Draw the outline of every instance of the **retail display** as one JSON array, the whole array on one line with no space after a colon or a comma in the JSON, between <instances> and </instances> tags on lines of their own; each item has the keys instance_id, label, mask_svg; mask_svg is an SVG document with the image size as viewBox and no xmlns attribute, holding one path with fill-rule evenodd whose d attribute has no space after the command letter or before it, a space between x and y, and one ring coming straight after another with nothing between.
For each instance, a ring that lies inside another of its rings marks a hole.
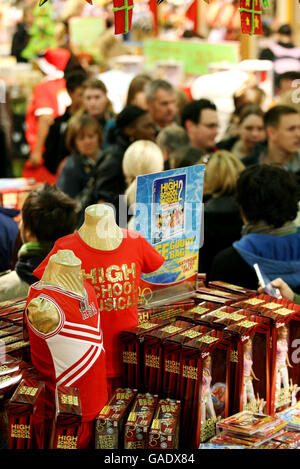
<instances>
[{"instance_id":1,"label":"retail display","mask_svg":"<svg viewBox=\"0 0 300 469\"><path fill-rule=\"evenodd\" d=\"M54 412L54 396L57 389L61 386L75 387L79 389L82 411L82 424L89 423L94 420L100 407L104 405L107 400L107 387L105 353L103 347L103 337L95 292L90 285L82 279L81 270L81 262L72 251L63 250L58 252L51 257L40 282L33 284L30 289L25 310L25 319L28 329L32 362L46 383L46 395L45 404L46 418L51 422ZM59 422L64 413L59 410ZM78 449L81 447L78 438Z\"/></svg>"},{"instance_id":2,"label":"retail display","mask_svg":"<svg viewBox=\"0 0 300 469\"><path fill-rule=\"evenodd\" d=\"M122 330L138 325L138 296L139 282L142 272L153 272L164 262L164 258L138 233L119 228L115 220L113 209L106 204L90 205L85 211L85 219L83 224L77 232L59 239L52 250L43 262L33 273L40 279L50 257L60 249L72 250L82 263L83 276L94 290L97 297L99 309L101 314L101 324L103 332L104 346L106 353L107 375L109 380L121 379L120 352L120 346L119 335Z\"/></svg>"},{"instance_id":3,"label":"retail display","mask_svg":"<svg viewBox=\"0 0 300 469\"><path fill-rule=\"evenodd\" d=\"M198 302L202 293L195 293L187 303L193 308L181 312L181 305L174 303L173 308L179 314L169 318L144 320L141 316L139 325L123 330L120 335L122 387L115 390L109 400L105 398L91 421L95 431L95 440L88 446L98 449L195 449L226 448L271 449L298 448L300 439L299 434L298 367L292 355L292 344L299 329L299 306L287 300L274 298L245 289L241 291L238 286L215 282L215 285L200 286L204 296L219 298L220 302ZM51 427L52 441L49 447L75 449L80 447L86 399L83 389L76 389L77 381L64 386L58 386L53 400L54 412ZM27 352L27 359L7 356L1 360L0 377L2 403L6 402L12 419L19 408L12 396L24 381L36 383L28 388L39 388L44 382L47 390L47 381ZM5 338L20 334L26 304L23 299L1 305L0 333ZM29 402L28 415L42 415L47 429L47 399L43 398L43 407L38 409L33 400ZM43 288L37 290L51 296L52 301L57 301L60 288L56 287L54 292ZM49 445L38 432L39 441L33 438L33 445ZM21 443L14 437L10 442L11 447L20 447ZM19 322L8 319L20 314ZM35 416L30 431L35 432ZM277 404L279 394L286 397ZM77 302L75 292L71 301ZM272 347L278 340L280 347ZM238 302L234 296L239 291ZM289 383L289 395L285 389ZM21 421L16 424L29 425ZM0 410L5 417L4 407ZM67 311L65 304L60 307ZM33 341L26 348L32 347Z\"/></svg>"}]
</instances>

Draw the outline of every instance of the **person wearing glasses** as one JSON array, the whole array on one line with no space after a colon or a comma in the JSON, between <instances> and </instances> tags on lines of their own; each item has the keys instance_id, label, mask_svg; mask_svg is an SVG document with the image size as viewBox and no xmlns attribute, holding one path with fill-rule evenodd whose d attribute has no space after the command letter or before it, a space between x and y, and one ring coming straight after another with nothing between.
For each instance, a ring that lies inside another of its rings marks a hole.
<instances>
[{"instance_id":1,"label":"person wearing glasses","mask_svg":"<svg viewBox=\"0 0 300 469\"><path fill-rule=\"evenodd\" d=\"M185 128L192 146L200 149L206 152L210 152L216 150L216 140L219 128L219 122L217 109L215 104L207 99L199 99L191 102L185 106L181 114L181 125Z\"/></svg>"}]
</instances>

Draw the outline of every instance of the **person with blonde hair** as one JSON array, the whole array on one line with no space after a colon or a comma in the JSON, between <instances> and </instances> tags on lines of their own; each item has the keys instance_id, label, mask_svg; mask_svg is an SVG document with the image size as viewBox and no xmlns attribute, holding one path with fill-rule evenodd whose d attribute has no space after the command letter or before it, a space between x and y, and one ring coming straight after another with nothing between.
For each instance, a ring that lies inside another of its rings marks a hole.
<instances>
[{"instance_id":1,"label":"person with blonde hair","mask_svg":"<svg viewBox=\"0 0 300 469\"><path fill-rule=\"evenodd\" d=\"M152 141L142 140L138 140L130 145L125 152L122 164L123 171L127 186L125 193L127 197L127 203L129 207L135 203L136 199L137 176L164 171L164 159L162 151L158 145ZM128 228L133 229L134 225L134 217L131 217L128 223Z\"/></svg>"},{"instance_id":2,"label":"person with blonde hair","mask_svg":"<svg viewBox=\"0 0 300 469\"><path fill-rule=\"evenodd\" d=\"M204 206L204 244L199 253L199 272L208 272L210 268L213 258L222 250L232 245L232 243L240 238L242 226L242 220L240 215L239 208L234 199L236 184L240 173L244 168L243 163L233 154L225 150L219 150L209 155L203 156L198 163L205 164L204 189L203 191L205 203Z\"/></svg>"}]
</instances>

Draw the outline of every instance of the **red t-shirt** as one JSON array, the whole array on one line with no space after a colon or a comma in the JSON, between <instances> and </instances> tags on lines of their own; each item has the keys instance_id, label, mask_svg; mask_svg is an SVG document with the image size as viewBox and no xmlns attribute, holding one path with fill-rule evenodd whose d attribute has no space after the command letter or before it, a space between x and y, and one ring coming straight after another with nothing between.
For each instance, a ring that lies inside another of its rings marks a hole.
<instances>
[{"instance_id":1,"label":"red t-shirt","mask_svg":"<svg viewBox=\"0 0 300 469\"><path fill-rule=\"evenodd\" d=\"M51 255L59 250L70 249L82 262L82 269L84 277L94 288L98 299L98 303L101 314L101 319L107 363L107 378L121 377L121 361L119 335L121 331L138 325L138 290L141 274L155 271L163 264L164 259L145 239L141 234L123 229L123 240L119 247L110 251L102 251L91 247L82 240L77 232L59 239L55 244L51 252L34 272L36 278L41 278Z\"/></svg>"},{"instance_id":2,"label":"red t-shirt","mask_svg":"<svg viewBox=\"0 0 300 469\"><path fill-rule=\"evenodd\" d=\"M88 283L84 281L85 297L56 286L42 282L37 282L31 286L27 301L25 318L28 329L32 363L41 374L46 384L46 398L45 402L47 417L52 418L54 410L54 393L56 386L62 385L79 388L82 410L82 422L89 422L94 420L107 401L106 357L103 347L103 335L100 320L100 314L94 289ZM40 332L32 326L27 317L27 306L35 297L49 301L55 307L59 317L59 323L55 330L46 334Z\"/></svg>"},{"instance_id":3,"label":"red t-shirt","mask_svg":"<svg viewBox=\"0 0 300 469\"><path fill-rule=\"evenodd\" d=\"M54 119L64 113L66 109L66 107L70 105L70 98L66 88L66 83L65 78L53 79L45 78L35 86L33 93L32 99L28 107L26 114L26 130L25 135L31 151L34 152L37 136L38 123L37 118L42 115L48 115L53 116Z\"/></svg>"}]
</instances>

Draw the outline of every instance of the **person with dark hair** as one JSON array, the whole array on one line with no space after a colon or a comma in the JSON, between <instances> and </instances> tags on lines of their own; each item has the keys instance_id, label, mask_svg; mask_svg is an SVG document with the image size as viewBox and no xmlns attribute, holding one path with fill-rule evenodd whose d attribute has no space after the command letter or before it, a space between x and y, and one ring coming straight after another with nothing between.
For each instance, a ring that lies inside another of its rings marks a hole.
<instances>
[{"instance_id":1,"label":"person with dark hair","mask_svg":"<svg viewBox=\"0 0 300 469\"><path fill-rule=\"evenodd\" d=\"M234 242L232 246L222 251L214 258L208 280L217 280L224 281L252 289L257 289L259 284L252 264L258 263L267 276L272 280L279 276L297 291L300 286L300 229L294 223L298 211L299 189L294 175L277 166L267 165L253 165L242 172L238 178L236 192L236 199L240 209L243 222L242 237L239 241Z\"/></svg>"},{"instance_id":2,"label":"person with dark hair","mask_svg":"<svg viewBox=\"0 0 300 469\"><path fill-rule=\"evenodd\" d=\"M179 168L183 168L185 167L194 165L199 163L200 158L206 154L201 149L194 147L189 144L187 145L181 146L175 150L171 152L169 156L170 166L171 169Z\"/></svg>"},{"instance_id":3,"label":"person with dark hair","mask_svg":"<svg viewBox=\"0 0 300 469\"><path fill-rule=\"evenodd\" d=\"M265 132L264 128L263 111L258 107L254 105L250 105L244 107L239 117L237 128L238 135L221 141L216 144L217 148L229 151L242 160L244 158L250 156L254 147L257 143L265 140Z\"/></svg>"},{"instance_id":4,"label":"person with dark hair","mask_svg":"<svg viewBox=\"0 0 300 469\"><path fill-rule=\"evenodd\" d=\"M272 61L274 65L274 83L276 88L278 84L278 76L286 72L295 71L300 72L300 48L295 46L293 39L293 32L291 26L287 24L283 24L277 31L276 37L276 42L265 49L261 51L259 59Z\"/></svg>"},{"instance_id":5,"label":"person with dark hair","mask_svg":"<svg viewBox=\"0 0 300 469\"><path fill-rule=\"evenodd\" d=\"M281 105L277 105L268 110L264 116L264 124L268 141L256 144L251 155L243 160L245 166L259 163L272 164L276 164L300 176L300 116L296 109L288 106Z\"/></svg>"},{"instance_id":6,"label":"person with dark hair","mask_svg":"<svg viewBox=\"0 0 300 469\"><path fill-rule=\"evenodd\" d=\"M69 74L66 78L66 87L72 103L67 108L63 115L56 118L50 128L45 143L45 149L43 156L45 166L52 174L56 174L59 165L62 160L70 154L65 142L67 128L69 119L83 106L83 84L86 79L86 73L83 71L76 71Z\"/></svg>"},{"instance_id":7,"label":"person with dark hair","mask_svg":"<svg viewBox=\"0 0 300 469\"><path fill-rule=\"evenodd\" d=\"M122 163L124 154L130 144L137 140L155 140L155 128L154 123L150 115L147 111L136 106L127 106L116 116L116 125L110 129L108 137L110 144L101 154L99 160L85 189L78 195L77 200L81 203L82 211L89 205L101 202L105 202L113 204L117 211L118 205L118 196L125 193L126 183L122 169Z\"/></svg>"},{"instance_id":8,"label":"person with dark hair","mask_svg":"<svg viewBox=\"0 0 300 469\"><path fill-rule=\"evenodd\" d=\"M165 170L170 169L170 155L175 151L189 144L189 140L188 136L186 132L182 127L175 123L171 125L166 127L160 131L156 138L156 142L161 149L163 153L164 157L164 166Z\"/></svg>"},{"instance_id":9,"label":"person with dark hair","mask_svg":"<svg viewBox=\"0 0 300 469\"><path fill-rule=\"evenodd\" d=\"M293 85L297 79L298 83L299 83L300 79L300 70L298 71L290 71L283 73L278 76L277 83L277 87L275 91L276 97L280 97L286 93L286 92L295 90L294 86Z\"/></svg>"},{"instance_id":10,"label":"person with dark hair","mask_svg":"<svg viewBox=\"0 0 300 469\"><path fill-rule=\"evenodd\" d=\"M23 243L18 253L18 259L14 270L4 275L0 276L0 302L27 295L30 285L39 280L33 274L34 270L43 260L48 255L57 239L73 232L76 226L78 211L78 204L62 192L54 185L45 184L28 195L23 205L21 212L20 232L22 243Z\"/></svg>"},{"instance_id":11,"label":"person with dark hair","mask_svg":"<svg viewBox=\"0 0 300 469\"><path fill-rule=\"evenodd\" d=\"M153 120L157 128L157 133L163 128L175 122L177 113L176 90L170 82L162 79L156 79L148 82L145 86L145 95L149 113Z\"/></svg>"},{"instance_id":12,"label":"person with dark hair","mask_svg":"<svg viewBox=\"0 0 300 469\"><path fill-rule=\"evenodd\" d=\"M100 156L102 141L102 129L97 119L94 118L85 112L84 114L79 113L75 114L69 121L66 137L66 145L70 152L61 168L57 183L58 187L65 193L71 197L74 198L84 189Z\"/></svg>"},{"instance_id":13,"label":"person with dark hair","mask_svg":"<svg viewBox=\"0 0 300 469\"><path fill-rule=\"evenodd\" d=\"M192 146L200 149L206 152L215 150L215 143L218 132L218 124L219 126L217 109L214 103L207 99L198 99L200 100L195 100L186 105L183 110L181 116L181 124L186 130Z\"/></svg>"}]
</instances>

